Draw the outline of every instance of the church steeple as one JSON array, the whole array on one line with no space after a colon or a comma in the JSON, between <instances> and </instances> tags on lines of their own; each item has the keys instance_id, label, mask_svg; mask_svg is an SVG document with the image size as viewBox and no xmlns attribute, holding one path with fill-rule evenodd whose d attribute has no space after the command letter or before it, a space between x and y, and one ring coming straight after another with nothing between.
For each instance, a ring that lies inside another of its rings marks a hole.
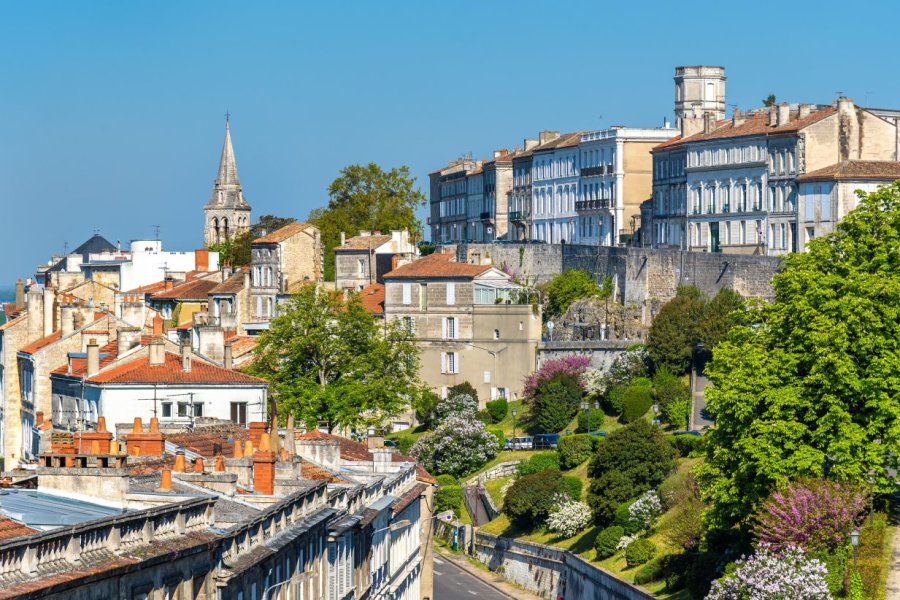
<instances>
[{"instance_id":1,"label":"church steeple","mask_svg":"<svg viewBox=\"0 0 900 600\"><path fill-rule=\"evenodd\" d=\"M251 208L244 198L238 174L230 129L230 115L226 114L225 137L222 149L218 173L213 186L212 195L204 209L205 217L204 239L207 246L232 238L237 234L249 229Z\"/></svg>"}]
</instances>

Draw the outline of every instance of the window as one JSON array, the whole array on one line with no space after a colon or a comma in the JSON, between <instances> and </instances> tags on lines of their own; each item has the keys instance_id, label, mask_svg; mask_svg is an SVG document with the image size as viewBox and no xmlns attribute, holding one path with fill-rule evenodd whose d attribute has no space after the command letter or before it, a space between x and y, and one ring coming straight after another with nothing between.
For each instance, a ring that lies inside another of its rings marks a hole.
<instances>
[{"instance_id":1,"label":"window","mask_svg":"<svg viewBox=\"0 0 900 600\"><path fill-rule=\"evenodd\" d=\"M243 425L247 423L247 402L231 402L231 421L236 424Z\"/></svg>"},{"instance_id":2,"label":"window","mask_svg":"<svg viewBox=\"0 0 900 600\"><path fill-rule=\"evenodd\" d=\"M452 374L458 373L459 365L459 357L457 352L441 352L441 373Z\"/></svg>"},{"instance_id":3,"label":"window","mask_svg":"<svg viewBox=\"0 0 900 600\"><path fill-rule=\"evenodd\" d=\"M199 417L203 416L203 403L199 402L194 402L193 404L190 402L178 402L177 408L179 417Z\"/></svg>"},{"instance_id":4,"label":"window","mask_svg":"<svg viewBox=\"0 0 900 600\"><path fill-rule=\"evenodd\" d=\"M419 286L419 302L421 310L427 310L428 305L427 298L427 284L422 282Z\"/></svg>"},{"instance_id":5,"label":"window","mask_svg":"<svg viewBox=\"0 0 900 600\"><path fill-rule=\"evenodd\" d=\"M365 259L361 258L358 259L357 269L357 273L359 277L365 276Z\"/></svg>"},{"instance_id":6,"label":"window","mask_svg":"<svg viewBox=\"0 0 900 600\"><path fill-rule=\"evenodd\" d=\"M167 418L172 418L172 402L163 402L161 405L161 409L162 417Z\"/></svg>"},{"instance_id":7,"label":"window","mask_svg":"<svg viewBox=\"0 0 900 600\"><path fill-rule=\"evenodd\" d=\"M456 339L456 321L455 317L448 317L444 319L444 326L443 337L446 339Z\"/></svg>"},{"instance_id":8,"label":"window","mask_svg":"<svg viewBox=\"0 0 900 600\"><path fill-rule=\"evenodd\" d=\"M405 305L411 305L411 283L402 283L402 303Z\"/></svg>"},{"instance_id":9,"label":"window","mask_svg":"<svg viewBox=\"0 0 900 600\"><path fill-rule=\"evenodd\" d=\"M409 316L405 316L403 319L403 327L408 334L414 334L416 329L415 323L415 319Z\"/></svg>"},{"instance_id":10,"label":"window","mask_svg":"<svg viewBox=\"0 0 900 600\"><path fill-rule=\"evenodd\" d=\"M500 331L499 329L495 329L494 332L494 338L495 340L499 340L500 338Z\"/></svg>"},{"instance_id":11,"label":"window","mask_svg":"<svg viewBox=\"0 0 900 600\"><path fill-rule=\"evenodd\" d=\"M455 283L450 282L446 284L446 301L447 305L455 305Z\"/></svg>"},{"instance_id":12,"label":"window","mask_svg":"<svg viewBox=\"0 0 900 600\"><path fill-rule=\"evenodd\" d=\"M831 221L831 190L830 186L826 185L819 196L820 210L820 218L822 222Z\"/></svg>"},{"instance_id":13,"label":"window","mask_svg":"<svg viewBox=\"0 0 900 600\"><path fill-rule=\"evenodd\" d=\"M519 330L522 331L524 330L524 323L523 321L519 321Z\"/></svg>"},{"instance_id":14,"label":"window","mask_svg":"<svg viewBox=\"0 0 900 600\"><path fill-rule=\"evenodd\" d=\"M806 229L807 243L811 241L815 238L815 234L814 227L807 227Z\"/></svg>"}]
</instances>

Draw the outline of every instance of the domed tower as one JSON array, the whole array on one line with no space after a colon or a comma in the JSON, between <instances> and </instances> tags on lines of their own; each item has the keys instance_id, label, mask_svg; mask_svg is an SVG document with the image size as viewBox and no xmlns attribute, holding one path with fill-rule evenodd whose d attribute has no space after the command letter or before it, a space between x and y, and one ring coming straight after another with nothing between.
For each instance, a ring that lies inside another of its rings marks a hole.
<instances>
[{"instance_id":1,"label":"domed tower","mask_svg":"<svg viewBox=\"0 0 900 600\"><path fill-rule=\"evenodd\" d=\"M720 66L678 66L675 70L675 109L676 127L684 129L683 124L686 120L701 123L704 115L711 113L716 120L724 119L726 110L725 99L725 69Z\"/></svg>"},{"instance_id":2,"label":"domed tower","mask_svg":"<svg viewBox=\"0 0 900 600\"><path fill-rule=\"evenodd\" d=\"M251 208L244 198L238 175L230 131L229 119L226 115L225 139L222 150L218 174L213 187L212 196L204 208L205 225L204 230L204 242L206 246L224 241L249 230L251 219Z\"/></svg>"}]
</instances>

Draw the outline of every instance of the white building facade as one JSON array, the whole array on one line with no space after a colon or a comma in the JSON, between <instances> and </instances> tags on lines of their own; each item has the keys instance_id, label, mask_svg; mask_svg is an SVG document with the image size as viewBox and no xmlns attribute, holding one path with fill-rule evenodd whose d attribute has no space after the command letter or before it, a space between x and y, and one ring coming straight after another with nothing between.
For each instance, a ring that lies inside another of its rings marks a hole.
<instances>
[{"instance_id":1,"label":"white building facade","mask_svg":"<svg viewBox=\"0 0 900 600\"><path fill-rule=\"evenodd\" d=\"M579 152L578 145L581 133L564 135L536 149L533 155L531 193L531 239L548 243L577 243L577 214L575 205L578 194L579 174Z\"/></svg>"}]
</instances>

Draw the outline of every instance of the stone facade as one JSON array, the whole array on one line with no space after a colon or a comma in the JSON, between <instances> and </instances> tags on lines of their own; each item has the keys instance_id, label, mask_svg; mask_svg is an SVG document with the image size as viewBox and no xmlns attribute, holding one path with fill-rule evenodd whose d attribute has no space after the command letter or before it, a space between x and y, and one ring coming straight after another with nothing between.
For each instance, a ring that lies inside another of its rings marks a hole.
<instances>
[{"instance_id":1,"label":"stone facade","mask_svg":"<svg viewBox=\"0 0 900 600\"><path fill-rule=\"evenodd\" d=\"M244 198L238 174L231 138L229 122L226 118L226 128L219 169L213 188L212 195L204 209L204 242L206 247L231 239L235 236L249 230L251 219L251 208Z\"/></svg>"},{"instance_id":2,"label":"stone facade","mask_svg":"<svg viewBox=\"0 0 900 600\"><path fill-rule=\"evenodd\" d=\"M335 248L335 276L336 288L340 290L358 291L373 283L383 283L384 274L403 264L410 262L418 256L418 250L409 238L409 232L405 230L391 231L389 235L382 235L378 232L361 231L359 235L349 239L343 238L341 245Z\"/></svg>"}]
</instances>

